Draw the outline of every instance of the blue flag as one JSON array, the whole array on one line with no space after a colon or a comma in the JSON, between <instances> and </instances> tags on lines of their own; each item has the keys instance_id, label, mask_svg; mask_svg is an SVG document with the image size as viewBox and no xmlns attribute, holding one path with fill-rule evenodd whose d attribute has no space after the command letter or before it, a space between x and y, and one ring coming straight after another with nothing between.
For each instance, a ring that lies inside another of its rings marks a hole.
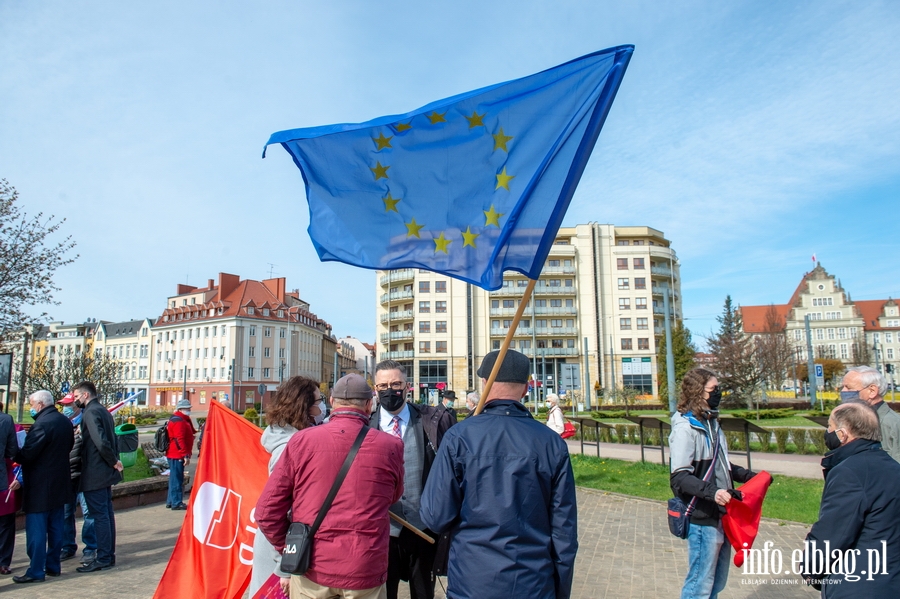
<instances>
[{"instance_id":1,"label":"blue flag","mask_svg":"<svg viewBox=\"0 0 900 599\"><path fill-rule=\"evenodd\" d=\"M616 94L634 48L629 45L597 52L536 74L441 100L406 114L382 117L360 124L341 124L284 131L273 134L266 145L279 143L291 154L305 181L310 212L309 234L320 258L372 269L420 268L439 272L490 290L501 288L504 270L512 270L537 279Z\"/></svg>"}]
</instances>

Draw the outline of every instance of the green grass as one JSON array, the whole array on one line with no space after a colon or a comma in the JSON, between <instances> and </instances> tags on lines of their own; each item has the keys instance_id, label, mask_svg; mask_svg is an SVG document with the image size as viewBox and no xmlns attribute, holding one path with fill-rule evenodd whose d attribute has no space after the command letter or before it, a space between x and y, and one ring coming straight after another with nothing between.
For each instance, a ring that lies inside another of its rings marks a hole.
<instances>
[{"instance_id":1,"label":"green grass","mask_svg":"<svg viewBox=\"0 0 900 599\"><path fill-rule=\"evenodd\" d=\"M154 472L150 467L149 462L144 454L143 449L138 448L136 461L134 466L126 467L123 472L124 476L124 482L143 479L154 476Z\"/></svg>"},{"instance_id":2,"label":"green grass","mask_svg":"<svg viewBox=\"0 0 900 599\"><path fill-rule=\"evenodd\" d=\"M576 482L579 486L657 500L665 500L672 497L669 481L669 467L656 464L599 458L575 454L571 456ZM766 497L763 507L763 516L770 518L810 524L816 521L824 482L820 480L803 479L776 475Z\"/></svg>"}]
</instances>

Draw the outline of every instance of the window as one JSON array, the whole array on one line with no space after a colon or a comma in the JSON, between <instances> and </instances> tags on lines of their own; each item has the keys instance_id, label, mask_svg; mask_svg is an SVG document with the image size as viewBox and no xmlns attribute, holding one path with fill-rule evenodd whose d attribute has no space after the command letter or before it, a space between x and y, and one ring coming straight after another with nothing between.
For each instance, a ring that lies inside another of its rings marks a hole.
<instances>
[{"instance_id":1,"label":"window","mask_svg":"<svg viewBox=\"0 0 900 599\"><path fill-rule=\"evenodd\" d=\"M649 344L649 338L638 338L638 350L648 350L650 349Z\"/></svg>"},{"instance_id":2,"label":"window","mask_svg":"<svg viewBox=\"0 0 900 599\"><path fill-rule=\"evenodd\" d=\"M252 367L248 367L248 378L254 378L254 368Z\"/></svg>"},{"instance_id":3,"label":"window","mask_svg":"<svg viewBox=\"0 0 900 599\"><path fill-rule=\"evenodd\" d=\"M828 328L827 331L827 338L830 339L835 339L835 329L833 328Z\"/></svg>"},{"instance_id":4,"label":"window","mask_svg":"<svg viewBox=\"0 0 900 599\"><path fill-rule=\"evenodd\" d=\"M618 278L618 289L621 290L629 290L629 286L630 280L629 278Z\"/></svg>"},{"instance_id":5,"label":"window","mask_svg":"<svg viewBox=\"0 0 900 599\"><path fill-rule=\"evenodd\" d=\"M574 300L572 299L566 299L565 302L565 306L568 307L574 307Z\"/></svg>"},{"instance_id":6,"label":"window","mask_svg":"<svg viewBox=\"0 0 900 599\"><path fill-rule=\"evenodd\" d=\"M532 348L531 347L531 340L520 340L519 343L519 348L523 350Z\"/></svg>"},{"instance_id":7,"label":"window","mask_svg":"<svg viewBox=\"0 0 900 599\"><path fill-rule=\"evenodd\" d=\"M637 270L642 270L645 268L644 263L644 258L633 258L633 268Z\"/></svg>"},{"instance_id":8,"label":"window","mask_svg":"<svg viewBox=\"0 0 900 599\"><path fill-rule=\"evenodd\" d=\"M254 346L250 346L248 349L248 356L251 357L255 357L255 348Z\"/></svg>"},{"instance_id":9,"label":"window","mask_svg":"<svg viewBox=\"0 0 900 599\"><path fill-rule=\"evenodd\" d=\"M551 347L554 348L563 348L564 343L562 339L552 339L551 342Z\"/></svg>"},{"instance_id":10,"label":"window","mask_svg":"<svg viewBox=\"0 0 900 599\"><path fill-rule=\"evenodd\" d=\"M280 358L284 358L286 354L285 349L286 348L279 348L278 357Z\"/></svg>"},{"instance_id":11,"label":"window","mask_svg":"<svg viewBox=\"0 0 900 599\"><path fill-rule=\"evenodd\" d=\"M491 323L491 327L495 329L499 329L500 327L500 321L498 320L493 320Z\"/></svg>"},{"instance_id":12,"label":"window","mask_svg":"<svg viewBox=\"0 0 900 599\"><path fill-rule=\"evenodd\" d=\"M573 328L574 326L574 319L567 319L566 322L566 326L570 328Z\"/></svg>"},{"instance_id":13,"label":"window","mask_svg":"<svg viewBox=\"0 0 900 599\"><path fill-rule=\"evenodd\" d=\"M547 262L548 267L558 267L560 266L560 262L557 258L552 260L548 260L548 264Z\"/></svg>"},{"instance_id":14,"label":"window","mask_svg":"<svg viewBox=\"0 0 900 599\"><path fill-rule=\"evenodd\" d=\"M277 312L277 317L279 318L283 318L284 316L284 311L281 309L280 308Z\"/></svg>"},{"instance_id":15,"label":"window","mask_svg":"<svg viewBox=\"0 0 900 599\"><path fill-rule=\"evenodd\" d=\"M547 285L551 287L560 287L561 285L561 280L559 279L550 279L547 281Z\"/></svg>"},{"instance_id":16,"label":"window","mask_svg":"<svg viewBox=\"0 0 900 599\"><path fill-rule=\"evenodd\" d=\"M436 341L435 346L436 353L447 353L447 341Z\"/></svg>"},{"instance_id":17,"label":"window","mask_svg":"<svg viewBox=\"0 0 900 599\"><path fill-rule=\"evenodd\" d=\"M622 339L621 340L621 349L624 350L631 350L633 349L632 344L632 339L630 338L624 338Z\"/></svg>"},{"instance_id":18,"label":"window","mask_svg":"<svg viewBox=\"0 0 900 599\"><path fill-rule=\"evenodd\" d=\"M641 246L645 244L644 241L645 240L634 240L633 243L633 245L637 246Z\"/></svg>"},{"instance_id":19,"label":"window","mask_svg":"<svg viewBox=\"0 0 900 599\"><path fill-rule=\"evenodd\" d=\"M886 358L892 360L894 359L894 352L893 348L887 348L886 351Z\"/></svg>"},{"instance_id":20,"label":"window","mask_svg":"<svg viewBox=\"0 0 900 599\"><path fill-rule=\"evenodd\" d=\"M419 333L430 333L430 321L420 321L419 324Z\"/></svg>"},{"instance_id":21,"label":"window","mask_svg":"<svg viewBox=\"0 0 900 599\"><path fill-rule=\"evenodd\" d=\"M550 300L550 306L553 307L561 307L562 305L562 300L560 299L554 299Z\"/></svg>"},{"instance_id":22,"label":"window","mask_svg":"<svg viewBox=\"0 0 900 599\"><path fill-rule=\"evenodd\" d=\"M246 309L247 314L250 315L254 315L255 311L255 308L251 306L248 306Z\"/></svg>"},{"instance_id":23,"label":"window","mask_svg":"<svg viewBox=\"0 0 900 599\"><path fill-rule=\"evenodd\" d=\"M430 293L430 282L428 281L420 281L419 284L419 292L422 293Z\"/></svg>"},{"instance_id":24,"label":"window","mask_svg":"<svg viewBox=\"0 0 900 599\"><path fill-rule=\"evenodd\" d=\"M447 331L447 321L436 321L435 324L435 332L438 333L446 333Z\"/></svg>"},{"instance_id":25,"label":"window","mask_svg":"<svg viewBox=\"0 0 900 599\"><path fill-rule=\"evenodd\" d=\"M631 319L629 318L620 318L620 330L631 330Z\"/></svg>"},{"instance_id":26,"label":"window","mask_svg":"<svg viewBox=\"0 0 900 599\"><path fill-rule=\"evenodd\" d=\"M515 308L515 300L503 300L503 308Z\"/></svg>"},{"instance_id":27,"label":"window","mask_svg":"<svg viewBox=\"0 0 900 599\"><path fill-rule=\"evenodd\" d=\"M563 323L562 319L551 319L550 322L550 326L554 328L561 328Z\"/></svg>"},{"instance_id":28,"label":"window","mask_svg":"<svg viewBox=\"0 0 900 599\"><path fill-rule=\"evenodd\" d=\"M445 281L436 281L435 284L435 292L438 293L446 293L447 291L447 282Z\"/></svg>"},{"instance_id":29,"label":"window","mask_svg":"<svg viewBox=\"0 0 900 599\"><path fill-rule=\"evenodd\" d=\"M620 270L628 270L628 263L627 258L617 258L617 269Z\"/></svg>"},{"instance_id":30,"label":"window","mask_svg":"<svg viewBox=\"0 0 900 599\"><path fill-rule=\"evenodd\" d=\"M637 318L636 321L636 326L637 330L648 330L648 318Z\"/></svg>"},{"instance_id":31,"label":"window","mask_svg":"<svg viewBox=\"0 0 900 599\"><path fill-rule=\"evenodd\" d=\"M208 350L209 349L205 348L203 350L203 356L204 358L208 357ZM214 347L213 349L215 349Z\"/></svg>"},{"instance_id":32,"label":"window","mask_svg":"<svg viewBox=\"0 0 900 599\"><path fill-rule=\"evenodd\" d=\"M634 281L634 288L637 289L646 289L646 279L644 278L635 278Z\"/></svg>"},{"instance_id":33,"label":"window","mask_svg":"<svg viewBox=\"0 0 900 599\"><path fill-rule=\"evenodd\" d=\"M249 328L249 336L255 336L256 334L256 327L251 325Z\"/></svg>"},{"instance_id":34,"label":"window","mask_svg":"<svg viewBox=\"0 0 900 599\"><path fill-rule=\"evenodd\" d=\"M798 341L802 340L803 334L801 330L797 328L794 332L794 338L797 342Z\"/></svg>"},{"instance_id":35,"label":"window","mask_svg":"<svg viewBox=\"0 0 900 599\"><path fill-rule=\"evenodd\" d=\"M543 299L537 299L539 300L534 300L535 302L535 307L541 308L542 307L546 307L547 305L547 300Z\"/></svg>"},{"instance_id":36,"label":"window","mask_svg":"<svg viewBox=\"0 0 900 599\"><path fill-rule=\"evenodd\" d=\"M568 339L566 342L566 347L569 348L575 348L575 340L573 339Z\"/></svg>"},{"instance_id":37,"label":"window","mask_svg":"<svg viewBox=\"0 0 900 599\"><path fill-rule=\"evenodd\" d=\"M564 282L564 286L570 288L574 286L573 283L573 279L565 279Z\"/></svg>"},{"instance_id":38,"label":"window","mask_svg":"<svg viewBox=\"0 0 900 599\"><path fill-rule=\"evenodd\" d=\"M892 332L885 332L885 343L892 343L893 341L893 336Z\"/></svg>"},{"instance_id":39,"label":"window","mask_svg":"<svg viewBox=\"0 0 900 599\"><path fill-rule=\"evenodd\" d=\"M269 317L269 309L267 308L263 308L262 311L263 316Z\"/></svg>"},{"instance_id":40,"label":"window","mask_svg":"<svg viewBox=\"0 0 900 599\"><path fill-rule=\"evenodd\" d=\"M419 313L430 313L430 302L428 301L420 301L419 304Z\"/></svg>"},{"instance_id":41,"label":"window","mask_svg":"<svg viewBox=\"0 0 900 599\"><path fill-rule=\"evenodd\" d=\"M430 341L420 341L419 344L419 352L422 353L430 353Z\"/></svg>"},{"instance_id":42,"label":"window","mask_svg":"<svg viewBox=\"0 0 900 599\"><path fill-rule=\"evenodd\" d=\"M447 311L447 302L445 301L437 301L435 304L435 312L438 313L446 313Z\"/></svg>"},{"instance_id":43,"label":"window","mask_svg":"<svg viewBox=\"0 0 900 599\"><path fill-rule=\"evenodd\" d=\"M641 310L642 309L647 309L647 299L645 298L635 298L635 309Z\"/></svg>"},{"instance_id":44,"label":"window","mask_svg":"<svg viewBox=\"0 0 900 599\"><path fill-rule=\"evenodd\" d=\"M619 301L619 309L622 310L630 310L630 298L619 298L618 303Z\"/></svg>"},{"instance_id":45,"label":"window","mask_svg":"<svg viewBox=\"0 0 900 599\"><path fill-rule=\"evenodd\" d=\"M264 349L264 357L267 358L271 357L270 353L272 348L266 347Z\"/></svg>"},{"instance_id":46,"label":"window","mask_svg":"<svg viewBox=\"0 0 900 599\"><path fill-rule=\"evenodd\" d=\"M272 327L264 327L264 336L267 337L271 337L272 335Z\"/></svg>"},{"instance_id":47,"label":"window","mask_svg":"<svg viewBox=\"0 0 900 599\"><path fill-rule=\"evenodd\" d=\"M499 308L500 304L500 301L498 300L491 300L491 308L495 309Z\"/></svg>"},{"instance_id":48,"label":"window","mask_svg":"<svg viewBox=\"0 0 900 599\"><path fill-rule=\"evenodd\" d=\"M818 328L816 330L815 328L816 335L816 339L819 340L823 340L824 338L824 329Z\"/></svg>"},{"instance_id":49,"label":"window","mask_svg":"<svg viewBox=\"0 0 900 599\"><path fill-rule=\"evenodd\" d=\"M617 245L620 246L628 246L629 244L629 240L617 240Z\"/></svg>"},{"instance_id":50,"label":"window","mask_svg":"<svg viewBox=\"0 0 900 599\"><path fill-rule=\"evenodd\" d=\"M843 328L838 328L838 338L841 339L845 339L846 337L846 328L841 327ZM800 336L797 336L798 341L799 340Z\"/></svg>"},{"instance_id":51,"label":"window","mask_svg":"<svg viewBox=\"0 0 900 599\"><path fill-rule=\"evenodd\" d=\"M285 338L286 336L286 328L282 327L279 330L279 337L281 338ZM213 330L215 335L215 327Z\"/></svg>"},{"instance_id":52,"label":"window","mask_svg":"<svg viewBox=\"0 0 900 599\"><path fill-rule=\"evenodd\" d=\"M270 378L270 368L264 368L263 371L263 378L267 378L266 379Z\"/></svg>"},{"instance_id":53,"label":"window","mask_svg":"<svg viewBox=\"0 0 900 599\"><path fill-rule=\"evenodd\" d=\"M492 342L492 350L499 350L501 346L501 344L500 340L495 340L493 341Z\"/></svg>"}]
</instances>

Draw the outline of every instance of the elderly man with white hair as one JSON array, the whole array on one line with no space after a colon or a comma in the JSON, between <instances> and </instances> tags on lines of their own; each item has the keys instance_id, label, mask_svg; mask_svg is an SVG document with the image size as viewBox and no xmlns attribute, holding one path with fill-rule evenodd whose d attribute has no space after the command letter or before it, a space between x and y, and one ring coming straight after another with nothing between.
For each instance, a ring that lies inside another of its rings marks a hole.
<instances>
[{"instance_id":1,"label":"elderly man with white hair","mask_svg":"<svg viewBox=\"0 0 900 599\"><path fill-rule=\"evenodd\" d=\"M885 403L883 398L888 388L886 380L878 370L868 366L858 366L849 369L843 378L843 382L841 391L843 400L858 398L876 411L881 431L881 443L884 450L896 461L900 463L900 415L895 412ZM856 394L851 397L847 394Z\"/></svg>"},{"instance_id":2,"label":"elderly man with white hair","mask_svg":"<svg viewBox=\"0 0 900 599\"><path fill-rule=\"evenodd\" d=\"M15 583L43 582L46 576L59 576L61 572L61 551L63 543L64 507L75 498L70 480L69 456L74 444L74 430L68 418L56 409L54 399L49 391L41 390L29 395L30 413L34 421L21 448L14 459L22 465L23 485L23 509L25 513L26 542L30 565L25 574L12 578Z\"/></svg>"}]
</instances>

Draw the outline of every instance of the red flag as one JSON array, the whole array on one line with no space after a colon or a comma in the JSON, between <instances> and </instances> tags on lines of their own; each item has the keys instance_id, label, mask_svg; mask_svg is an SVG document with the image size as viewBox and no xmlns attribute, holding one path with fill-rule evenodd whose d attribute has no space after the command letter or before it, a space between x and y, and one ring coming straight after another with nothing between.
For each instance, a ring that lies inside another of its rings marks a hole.
<instances>
[{"instance_id":1,"label":"red flag","mask_svg":"<svg viewBox=\"0 0 900 599\"><path fill-rule=\"evenodd\" d=\"M280 577L273 573L251 599L289 599L288 595L283 591L280 585Z\"/></svg>"},{"instance_id":2,"label":"red flag","mask_svg":"<svg viewBox=\"0 0 900 599\"><path fill-rule=\"evenodd\" d=\"M188 597L234 599L241 597L249 585L252 566L252 550L256 527L253 512L268 477L267 465L270 456L260 444L261 430L237 414L212 401L205 428L203 450L196 471L188 508L184 522L171 557L153 599L168 599L174 597Z\"/></svg>"},{"instance_id":3,"label":"red flag","mask_svg":"<svg viewBox=\"0 0 900 599\"><path fill-rule=\"evenodd\" d=\"M726 506L726 515L721 519L726 537L735 550L734 565L740 568L744 561L744 548L750 550L757 536L763 502L768 489L772 481L771 475L765 471L761 471L739 489L743 497L742 501L732 499Z\"/></svg>"}]
</instances>

